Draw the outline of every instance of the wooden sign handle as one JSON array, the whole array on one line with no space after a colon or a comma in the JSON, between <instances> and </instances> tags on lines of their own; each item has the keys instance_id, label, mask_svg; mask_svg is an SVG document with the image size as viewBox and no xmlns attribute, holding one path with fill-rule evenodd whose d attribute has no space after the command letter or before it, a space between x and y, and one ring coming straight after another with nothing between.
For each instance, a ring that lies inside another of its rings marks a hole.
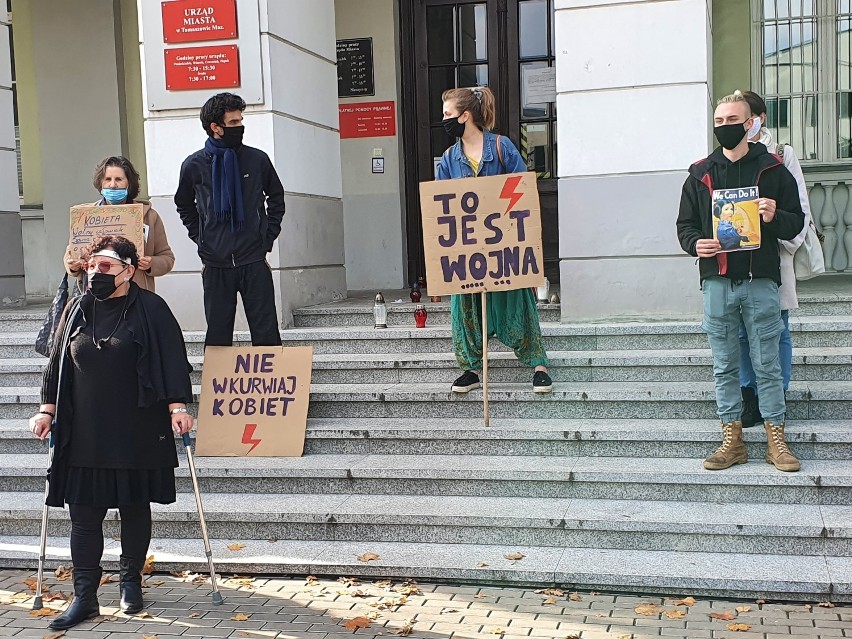
<instances>
[{"instance_id":1,"label":"wooden sign handle","mask_svg":"<svg viewBox=\"0 0 852 639\"><path fill-rule=\"evenodd\" d=\"M488 324L487 301L487 293L483 291L481 294L482 318L482 379L483 409L484 423L486 427L490 427L489 397L488 399Z\"/></svg>"}]
</instances>

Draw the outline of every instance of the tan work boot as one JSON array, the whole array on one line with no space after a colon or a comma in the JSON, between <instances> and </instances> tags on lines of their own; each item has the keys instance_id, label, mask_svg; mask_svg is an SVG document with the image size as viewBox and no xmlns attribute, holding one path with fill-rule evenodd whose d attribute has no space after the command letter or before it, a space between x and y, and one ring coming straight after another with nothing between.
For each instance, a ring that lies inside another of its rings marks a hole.
<instances>
[{"instance_id":1,"label":"tan work boot","mask_svg":"<svg viewBox=\"0 0 852 639\"><path fill-rule=\"evenodd\" d=\"M738 420L722 424L723 434L723 441L720 447L704 461L704 467L708 470L719 470L726 469L736 464L742 464L748 462L748 457L747 450L742 438L742 430L743 426L741 421Z\"/></svg>"},{"instance_id":2,"label":"tan work boot","mask_svg":"<svg viewBox=\"0 0 852 639\"><path fill-rule=\"evenodd\" d=\"M765 421L764 424L767 435L767 450L765 458L766 462L774 465L778 470L786 472L794 472L800 470L800 462L790 450L786 444L784 431L785 425L783 422L779 424L774 424L769 421Z\"/></svg>"}]
</instances>

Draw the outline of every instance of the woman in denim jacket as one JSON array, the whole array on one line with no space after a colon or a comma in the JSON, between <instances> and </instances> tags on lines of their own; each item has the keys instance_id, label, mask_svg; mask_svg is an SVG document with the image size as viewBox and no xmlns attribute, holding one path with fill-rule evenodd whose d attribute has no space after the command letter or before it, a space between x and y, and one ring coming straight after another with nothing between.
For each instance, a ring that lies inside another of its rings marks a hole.
<instances>
[{"instance_id":1,"label":"woman in denim jacket","mask_svg":"<svg viewBox=\"0 0 852 639\"><path fill-rule=\"evenodd\" d=\"M524 172L527 168L518 151L509 139L490 132L496 123L495 100L490 89L484 87L451 89L442 94L444 119L443 124L448 135L459 140L442 155L437 174L439 180ZM535 295L532 289L488 293L486 297L489 333L514 350L521 364L534 368L533 392L544 393L552 391L552 382L547 372L547 356L543 346ZM453 383L452 392L465 393L480 387L479 371L482 367L483 348L481 318L481 294L461 294L451 296L452 331L456 358L464 373Z\"/></svg>"}]
</instances>

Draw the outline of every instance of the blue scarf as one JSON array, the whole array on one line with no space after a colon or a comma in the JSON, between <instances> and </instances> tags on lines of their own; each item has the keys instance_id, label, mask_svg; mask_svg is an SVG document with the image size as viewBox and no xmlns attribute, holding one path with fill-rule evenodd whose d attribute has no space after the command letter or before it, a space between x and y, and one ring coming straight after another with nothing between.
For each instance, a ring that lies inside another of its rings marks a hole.
<instances>
[{"instance_id":1,"label":"blue scarf","mask_svg":"<svg viewBox=\"0 0 852 639\"><path fill-rule=\"evenodd\" d=\"M245 218L241 187L241 175L238 158L235 149L227 147L218 139L208 137L205 146L205 150L212 155L213 200L214 212L219 222L230 220L232 233L235 233L242 229Z\"/></svg>"}]
</instances>

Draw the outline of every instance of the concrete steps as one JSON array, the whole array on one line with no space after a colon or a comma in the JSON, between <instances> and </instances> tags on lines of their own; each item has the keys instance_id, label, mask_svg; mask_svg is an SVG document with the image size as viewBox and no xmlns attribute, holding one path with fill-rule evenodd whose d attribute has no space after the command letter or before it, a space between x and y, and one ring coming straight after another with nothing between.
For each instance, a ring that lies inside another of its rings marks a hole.
<instances>
[{"instance_id":1,"label":"concrete steps","mask_svg":"<svg viewBox=\"0 0 852 639\"><path fill-rule=\"evenodd\" d=\"M673 457L700 459L719 444L719 427L715 420L586 420L552 419L544 420L494 419L488 429L476 420L454 418L382 419L311 418L308 422L305 455L359 455L372 454L395 455L499 455L571 457ZM787 434L792 450L803 460L846 460L852 457L852 421L788 421ZM31 436L26 419L0 420L0 448L7 454L45 454L45 444ZM765 433L761 427L745 429L744 437L752 459L761 459L765 450Z\"/></svg>"},{"instance_id":2,"label":"concrete steps","mask_svg":"<svg viewBox=\"0 0 852 639\"><path fill-rule=\"evenodd\" d=\"M218 565L223 572L342 574L545 585L579 588L817 600L852 601L852 420L852 295L823 293L807 296L791 321L795 346L793 382L789 391L788 440L803 464L801 473L782 474L764 462L765 438L762 427L745 431L751 462L722 472L705 472L700 461L719 444L709 350L698 320L558 325L558 307L540 307L555 389L551 395L533 395L528 371L518 366L509 350L492 341L490 429L481 424L481 392L458 397L448 390L456 375L446 302L430 306L429 329L413 329L410 304L388 306L391 329L372 329L372 304L350 301L295 312L297 328L282 332L285 345L314 345L315 363L305 455L301 458L197 458L199 476ZM45 359L34 356L31 346L44 311L0 313L0 566L35 566L47 448L29 435L26 420L36 408ZM156 508L152 549L158 569L205 569L186 462L180 457L177 505ZM50 563L67 563L67 512L52 509ZM113 514L105 525L107 566L117 561L119 527ZM203 333L187 332L186 338L198 385L202 363ZM356 557L370 550L382 558L363 564ZM514 551L527 555L518 562L503 558ZM239 552L226 549L232 542L246 545Z\"/></svg>"},{"instance_id":3,"label":"concrete steps","mask_svg":"<svg viewBox=\"0 0 852 639\"><path fill-rule=\"evenodd\" d=\"M205 496L205 511L210 537L237 542L246 539L291 539L356 542L365 538L375 542L422 543L459 543L487 545L595 548L749 553L758 545L765 553L780 554L852 556L852 506L765 504L746 510L736 503L690 502L688 509L672 501L630 501L609 499L340 494L294 495L212 493ZM0 527L11 536L38 536L42 516L37 497L29 492L0 493ZM183 493L171 507L155 506L154 537L179 539L193 538L199 529L193 495ZM50 535L66 536L71 533L67 511L57 510L50 521ZM105 525L106 537L120 536L119 518L114 512ZM250 509L254 517L247 521L241 509Z\"/></svg>"},{"instance_id":4,"label":"concrete steps","mask_svg":"<svg viewBox=\"0 0 852 639\"><path fill-rule=\"evenodd\" d=\"M721 555L717 553L575 548L438 543L299 541L242 540L246 547L236 552L227 550L228 540L211 541L219 573L350 575L452 581L563 587L569 589L666 593L685 593L695 596L825 601L848 601L852 592L852 563L848 557L735 553ZM157 570L192 570L203 574L207 569L200 541L153 538L151 548ZM20 567L35 567L38 537L0 537L0 553ZM48 539L48 566L69 563L66 537ZM104 566L116 571L120 544L107 538ZM379 559L365 564L356 559L366 551L379 555ZM505 555L521 551L525 556L520 561L507 560Z\"/></svg>"}]
</instances>

